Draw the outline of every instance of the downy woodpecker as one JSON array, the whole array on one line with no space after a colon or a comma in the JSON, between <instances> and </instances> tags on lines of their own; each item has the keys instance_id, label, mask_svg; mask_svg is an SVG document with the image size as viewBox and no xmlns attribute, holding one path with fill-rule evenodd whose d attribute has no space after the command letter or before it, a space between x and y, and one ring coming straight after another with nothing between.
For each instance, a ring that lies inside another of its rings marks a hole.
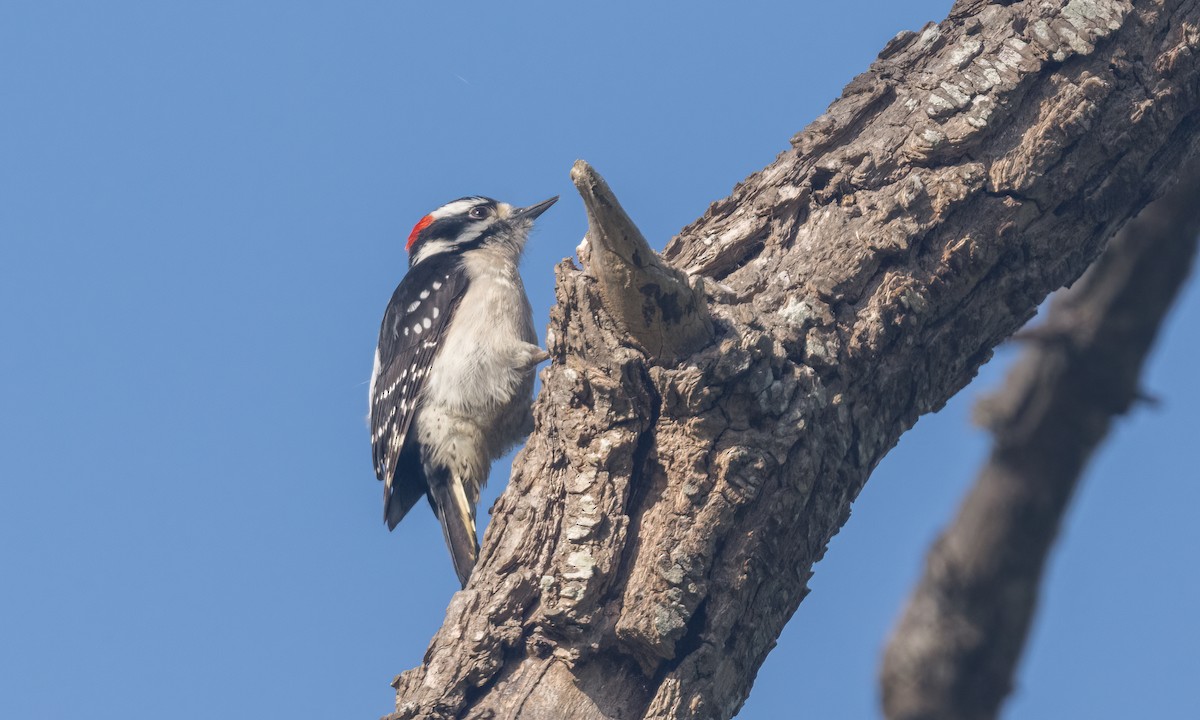
<instances>
[{"instance_id":1,"label":"downy woodpecker","mask_svg":"<svg viewBox=\"0 0 1200 720\"><path fill-rule=\"evenodd\" d=\"M531 309L517 268L533 221L559 198L519 209L485 197L466 197L447 204L420 219L408 237L409 268L385 309L369 392L369 420L375 472L384 485L384 518L390 531L425 493L440 523L459 579L464 588L477 559L476 504L492 463L532 430L531 399L536 365L549 357L537 344Z\"/></svg>"}]
</instances>

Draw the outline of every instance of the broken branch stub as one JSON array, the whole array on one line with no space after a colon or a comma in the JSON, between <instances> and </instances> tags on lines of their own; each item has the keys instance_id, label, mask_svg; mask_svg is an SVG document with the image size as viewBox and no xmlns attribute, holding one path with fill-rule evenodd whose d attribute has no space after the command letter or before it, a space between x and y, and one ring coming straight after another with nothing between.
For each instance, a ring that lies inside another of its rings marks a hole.
<instances>
[{"instance_id":1,"label":"broken branch stub","mask_svg":"<svg viewBox=\"0 0 1200 720\"><path fill-rule=\"evenodd\" d=\"M625 212L602 177L586 161L578 160L571 169L571 178L583 199L588 215L587 239L591 250L584 259L586 272L596 278L606 308L621 325L653 358L668 364L676 362L707 344L713 338L713 328L701 282L698 277L692 285L683 273L667 264L652 250L639 230Z\"/></svg>"}]
</instances>

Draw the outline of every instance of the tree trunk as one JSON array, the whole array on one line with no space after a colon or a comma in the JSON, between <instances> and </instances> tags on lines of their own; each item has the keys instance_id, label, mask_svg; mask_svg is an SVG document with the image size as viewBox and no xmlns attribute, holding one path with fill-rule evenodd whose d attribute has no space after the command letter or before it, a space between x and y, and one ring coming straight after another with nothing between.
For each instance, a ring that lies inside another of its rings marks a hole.
<instances>
[{"instance_id":1,"label":"tree trunk","mask_svg":"<svg viewBox=\"0 0 1200 720\"><path fill-rule=\"evenodd\" d=\"M994 449L955 519L931 548L921 580L885 652L881 678L884 712L890 720L986 720L996 717L1008 693L1036 607L1044 564L1086 463L1107 434L1114 416L1127 412L1140 395L1140 371L1160 326L1190 271L1200 229L1200 168L1192 167L1172 190L1125 226L1081 280L1055 298L1044 324L1020 335L1033 344L1011 371L1003 389L977 406L980 421L995 433Z\"/></svg>"},{"instance_id":2,"label":"tree trunk","mask_svg":"<svg viewBox=\"0 0 1200 720\"><path fill-rule=\"evenodd\" d=\"M736 713L784 624L807 592L807 579L873 468L920 415L939 408L969 381L995 345L1022 325L1048 293L1077 278L1116 230L1166 187L1182 160L1198 151L1200 14L1197 2L959 2L944 23L895 37L869 69L771 165L746 180L670 243L659 262L595 174L582 165L573 174L592 215L583 270L561 263L547 344L553 358L535 406L536 429L515 461L509 487L497 502L470 585L454 597L421 666L397 677L397 718L727 718Z\"/></svg>"}]
</instances>

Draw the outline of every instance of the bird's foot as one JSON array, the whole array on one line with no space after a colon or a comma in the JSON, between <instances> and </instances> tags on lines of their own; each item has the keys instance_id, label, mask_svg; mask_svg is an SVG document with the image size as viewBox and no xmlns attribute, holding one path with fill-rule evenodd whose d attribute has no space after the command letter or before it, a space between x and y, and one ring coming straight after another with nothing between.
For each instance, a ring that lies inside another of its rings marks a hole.
<instances>
[{"instance_id":1,"label":"bird's foot","mask_svg":"<svg viewBox=\"0 0 1200 720\"><path fill-rule=\"evenodd\" d=\"M550 354L545 350L534 344L526 344L524 348L525 352L524 365L525 369L530 369L550 359Z\"/></svg>"}]
</instances>

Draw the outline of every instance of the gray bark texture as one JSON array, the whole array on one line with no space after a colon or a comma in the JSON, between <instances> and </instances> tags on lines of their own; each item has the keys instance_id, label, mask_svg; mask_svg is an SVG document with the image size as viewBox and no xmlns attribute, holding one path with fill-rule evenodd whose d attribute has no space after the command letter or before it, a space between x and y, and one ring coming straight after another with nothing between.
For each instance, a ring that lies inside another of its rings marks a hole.
<instances>
[{"instance_id":1,"label":"gray bark texture","mask_svg":"<svg viewBox=\"0 0 1200 720\"><path fill-rule=\"evenodd\" d=\"M421 665L397 677L397 718L728 718L743 705L757 670L807 591L807 580L873 468L920 415L940 408L1049 293L1079 277L1115 231L1166 188L1182 162L1200 150L1200 7L1197 2L959 2L941 24L898 35L864 73L768 167L746 179L652 258L603 185L585 165L572 173L592 215L592 232L606 232L608 247L590 239L581 270L566 260L557 269L557 300L546 337L552 359L535 405L535 430L513 465L509 487L496 503L472 580L452 601Z\"/></svg>"},{"instance_id":2,"label":"gray bark texture","mask_svg":"<svg viewBox=\"0 0 1200 720\"><path fill-rule=\"evenodd\" d=\"M889 720L987 720L996 717L1013 684L1014 675L1036 607L1043 567L1085 465L1109 431L1114 416L1127 412L1140 396L1140 371L1167 313L1190 272L1200 229L1200 168L1190 168L1168 194L1153 203L1118 233L1098 260L1072 288L1055 297L1044 324L1020 335L1031 343L999 392L977 405L978 420L994 433L993 450L957 515L928 553L924 573L885 651L881 678L884 713Z\"/></svg>"}]
</instances>

